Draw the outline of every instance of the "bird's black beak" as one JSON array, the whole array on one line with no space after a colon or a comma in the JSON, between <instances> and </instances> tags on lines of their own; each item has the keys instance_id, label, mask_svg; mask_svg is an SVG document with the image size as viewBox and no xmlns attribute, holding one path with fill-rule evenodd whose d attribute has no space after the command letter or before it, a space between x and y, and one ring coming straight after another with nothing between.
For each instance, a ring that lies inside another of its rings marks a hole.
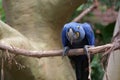
<instances>
[{"instance_id":1,"label":"bird's black beak","mask_svg":"<svg viewBox=\"0 0 120 80\"><path fill-rule=\"evenodd\" d=\"M70 44L72 45L73 41L74 36L73 38L74 33L72 28L70 28L68 32L68 36L70 40Z\"/></svg>"},{"instance_id":2,"label":"bird's black beak","mask_svg":"<svg viewBox=\"0 0 120 80\"><path fill-rule=\"evenodd\" d=\"M72 46L73 40L73 38L72 37L70 42Z\"/></svg>"}]
</instances>

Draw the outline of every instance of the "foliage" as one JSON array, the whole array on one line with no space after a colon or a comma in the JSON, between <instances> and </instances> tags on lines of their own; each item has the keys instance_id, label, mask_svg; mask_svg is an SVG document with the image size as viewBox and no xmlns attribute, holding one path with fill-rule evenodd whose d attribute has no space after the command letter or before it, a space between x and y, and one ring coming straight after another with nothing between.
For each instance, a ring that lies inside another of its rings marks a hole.
<instances>
[{"instance_id":1,"label":"foliage","mask_svg":"<svg viewBox=\"0 0 120 80\"><path fill-rule=\"evenodd\" d=\"M97 34L95 34L97 39L100 41L98 41L100 46L100 42L101 44L105 44L111 42L111 37L112 37L115 24L115 22L114 22L112 23L111 23L106 26L105 26L101 24L95 24L95 31L99 30L99 33L95 32ZM98 45L98 44L97 43L97 45Z\"/></svg>"},{"instance_id":2,"label":"foliage","mask_svg":"<svg viewBox=\"0 0 120 80\"><path fill-rule=\"evenodd\" d=\"M108 6L108 8L114 6L116 10L117 9L118 10L120 6L120 0L100 0L101 3Z\"/></svg>"},{"instance_id":3,"label":"foliage","mask_svg":"<svg viewBox=\"0 0 120 80\"><path fill-rule=\"evenodd\" d=\"M96 55L95 56L91 64L92 71L91 76L92 80L102 80L104 71L103 71L102 67L100 63L100 58L102 57L98 54Z\"/></svg>"},{"instance_id":4,"label":"foliage","mask_svg":"<svg viewBox=\"0 0 120 80\"><path fill-rule=\"evenodd\" d=\"M114 5L115 9L117 9L118 10L120 6L120 0L98 0L100 3L106 5L109 9L109 7L113 7ZM87 4L91 4L94 0L87 0Z\"/></svg>"},{"instance_id":5,"label":"foliage","mask_svg":"<svg viewBox=\"0 0 120 80\"><path fill-rule=\"evenodd\" d=\"M93 3L90 1L89 0L87 4L83 4L78 7L74 12L70 19L70 21L74 19L76 17L84 10L89 7L91 7L89 6Z\"/></svg>"},{"instance_id":6,"label":"foliage","mask_svg":"<svg viewBox=\"0 0 120 80\"><path fill-rule=\"evenodd\" d=\"M2 0L0 0L0 12L1 20L5 22L5 15L4 10L2 6Z\"/></svg>"}]
</instances>

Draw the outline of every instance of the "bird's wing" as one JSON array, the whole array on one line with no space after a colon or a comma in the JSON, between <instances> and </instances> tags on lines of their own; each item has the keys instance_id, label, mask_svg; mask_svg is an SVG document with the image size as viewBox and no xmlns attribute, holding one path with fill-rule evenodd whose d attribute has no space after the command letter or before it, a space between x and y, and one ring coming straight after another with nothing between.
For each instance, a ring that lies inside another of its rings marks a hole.
<instances>
[{"instance_id":1,"label":"bird's wing","mask_svg":"<svg viewBox=\"0 0 120 80\"><path fill-rule=\"evenodd\" d=\"M85 34L88 40L89 44L90 45L94 46L95 44L95 40L94 33L92 29L90 24L86 23L85 23L83 24L82 25L82 26L85 32Z\"/></svg>"},{"instance_id":2,"label":"bird's wing","mask_svg":"<svg viewBox=\"0 0 120 80\"><path fill-rule=\"evenodd\" d=\"M67 43L68 45L68 40L66 34L67 27L65 25L62 30L61 36L62 38L62 43L63 47L68 46Z\"/></svg>"}]
</instances>

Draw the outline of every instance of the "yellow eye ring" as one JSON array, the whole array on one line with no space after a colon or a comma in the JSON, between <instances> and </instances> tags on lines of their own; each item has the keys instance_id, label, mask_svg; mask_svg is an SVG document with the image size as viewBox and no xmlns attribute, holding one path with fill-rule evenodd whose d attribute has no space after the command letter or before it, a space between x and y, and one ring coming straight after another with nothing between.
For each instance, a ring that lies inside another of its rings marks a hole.
<instances>
[{"instance_id":1,"label":"yellow eye ring","mask_svg":"<svg viewBox=\"0 0 120 80\"><path fill-rule=\"evenodd\" d=\"M80 26L77 26L78 29L80 29Z\"/></svg>"}]
</instances>

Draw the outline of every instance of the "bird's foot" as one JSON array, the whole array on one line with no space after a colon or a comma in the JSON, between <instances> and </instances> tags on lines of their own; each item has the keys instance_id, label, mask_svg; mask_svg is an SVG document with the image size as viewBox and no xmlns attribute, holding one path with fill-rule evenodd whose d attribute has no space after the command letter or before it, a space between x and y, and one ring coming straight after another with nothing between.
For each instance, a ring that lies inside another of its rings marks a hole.
<instances>
[{"instance_id":1,"label":"bird's foot","mask_svg":"<svg viewBox=\"0 0 120 80\"><path fill-rule=\"evenodd\" d=\"M84 51L86 55L89 55L88 48L92 47L88 45L85 45L84 47Z\"/></svg>"},{"instance_id":2,"label":"bird's foot","mask_svg":"<svg viewBox=\"0 0 120 80\"><path fill-rule=\"evenodd\" d=\"M70 49L67 45L66 48L65 46L63 52L62 57L66 56Z\"/></svg>"},{"instance_id":3,"label":"bird's foot","mask_svg":"<svg viewBox=\"0 0 120 80\"><path fill-rule=\"evenodd\" d=\"M85 45L84 47L84 51L88 58L88 56L89 56L92 62L92 60L94 55L89 53L89 48L91 47L95 47L90 45Z\"/></svg>"}]
</instances>

